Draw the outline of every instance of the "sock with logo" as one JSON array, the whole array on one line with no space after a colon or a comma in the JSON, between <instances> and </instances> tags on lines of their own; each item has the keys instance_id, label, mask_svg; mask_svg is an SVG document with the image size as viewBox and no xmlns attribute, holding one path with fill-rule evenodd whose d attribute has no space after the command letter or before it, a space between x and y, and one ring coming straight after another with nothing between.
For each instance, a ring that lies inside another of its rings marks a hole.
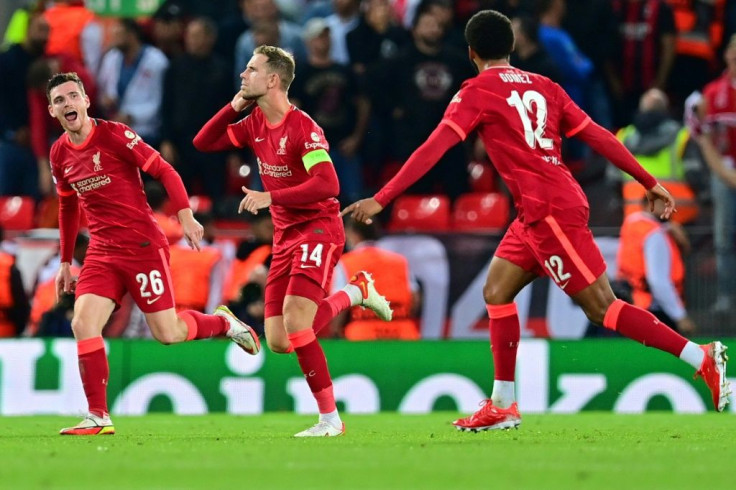
<instances>
[{"instance_id":1,"label":"sock with logo","mask_svg":"<svg viewBox=\"0 0 736 490\"><path fill-rule=\"evenodd\" d=\"M339 313L359 303L355 303L349 294L343 289L320 301L313 323L313 329L316 334L330 323ZM358 290L358 294L361 295L359 288L352 285L348 285Z\"/></svg>"},{"instance_id":2,"label":"sock with logo","mask_svg":"<svg viewBox=\"0 0 736 490\"><path fill-rule=\"evenodd\" d=\"M297 355L297 359L311 391L315 397L320 413L329 413L336 410L336 406L332 386L332 382L324 353L316 338L314 330L310 329L288 334L289 340Z\"/></svg>"},{"instance_id":3,"label":"sock with logo","mask_svg":"<svg viewBox=\"0 0 736 490\"><path fill-rule=\"evenodd\" d=\"M225 335L229 329L229 323L226 318L220 316L208 315L202 313L194 310L182 310L177 315L187 324L187 341L198 339L202 339L216 337Z\"/></svg>"},{"instance_id":4,"label":"sock with logo","mask_svg":"<svg viewBox=\"0 0 736 490\"><path fill-rule=\"evenodd\" d=\"M614 330L624 336L641 343L646 346L653 347L679 357L688 343L687 339L683 337L665 324L661 322L650 312L618 299L611 304L606 312L603 323L604 327Z\"/></svg>"},{"instance_id":5,"label":"sock with logo","mask_svg":"<svg viewBox=\"0 0 736 490\"><path fill-rule=\"evenodd\" d=\"M515 401L514 384L517 352L520 338L520 326L515 302L502 305L486 305L489 317L489 326L494 368L494 384L491 399L495 405L501 408L507 408Z\"/></svg>"},{"instance_id":6,"label":"sock with logo","mask_svg":"<svg viewBox=\"0 0 736 490\"><path fill-rule=\"evenodd\" d=\"M88 402L89 412L99 417L105 417L108 413L106 392L109 376L109 368L103 338L100 336L77 341L78 359L79 369L84 391Z\"/></svg>"}]
</instances>

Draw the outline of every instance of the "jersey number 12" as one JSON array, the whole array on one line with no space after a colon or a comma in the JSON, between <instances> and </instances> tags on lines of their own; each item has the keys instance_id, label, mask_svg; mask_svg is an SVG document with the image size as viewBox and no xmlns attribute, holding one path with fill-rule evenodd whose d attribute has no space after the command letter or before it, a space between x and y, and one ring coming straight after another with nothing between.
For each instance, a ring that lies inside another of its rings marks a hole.
<instances>
[{"instance_id":1,"label":"jersey number 12","mask_svg":"<svg viewBox=\"0 0 736 490\"><path fill-rule=\"evenodd\" d=\"M533 90L525 91L521 96L518 91L514 90L506 100L508 104L516 109L523 126L525 139L530 148L536 149L537 143L541 149L551 149L553 146L553 139L544 137L547 119L547 106L546 99L539 93ZM529 115L530 113L534 113L536 128L534 127Z\"/></svg>"}]
</instances>

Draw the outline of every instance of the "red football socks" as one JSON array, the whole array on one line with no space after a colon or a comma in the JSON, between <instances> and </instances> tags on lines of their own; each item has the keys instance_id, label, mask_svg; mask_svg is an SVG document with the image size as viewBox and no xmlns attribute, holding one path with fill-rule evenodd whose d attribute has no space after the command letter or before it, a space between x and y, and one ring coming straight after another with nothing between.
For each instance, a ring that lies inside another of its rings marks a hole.
<instances>
[{"instance_id":1,"label":"red football socks","mask_svg":"<svg viewBox=\"0 0 736 490\"><path fill-rule=\"evenodd\" d=\"M351 307L351 300L348 294L341 290L328 297L323 299L319 304L313 323L313 329L315 333L317 333L330 323L339 313Z\"/></svg>"},{"instance_id":2,"label":"red football socks","mask_svg":"<svg viewBox=\"0 0 736 490\"><path fill-rule=\"evenodd\" d=\"M178 316L186 323L188 331L186 340L202 339L221 336L225 335L229 328L229 322L223 317L211 315L207 315L194 310L179 311Z\"/></svg>"},{"instance_id":3,"label":"red football socks","mask_svg":"<svg viewBox=\"0 0 736 490\"><path fill-rule=\"evenodd\" d=\"M681 353L688 341L671 328L661 322L652 314L646 310L617 299L609 307L605 315L603 323L605 327L616 331L622 335L641 343L646 346L665 351L677 357Z\"/></svg>"},{"instance_id":4,"label":"red football socks","mask_svg":"<svg viewBox=\"0 0 736 490\"><path fill-rule=\"evenodd\" d=\"M520 326L515 302L503 305L486 305L489 317L489 327L494 366L494 380L515 382L515 374L516 359L520 336Z\"/></svg>"},{"instance_id":5,"label":"red football socks","mask_svg":"<svg viewBox=\"0 0 736 490\"><path fill-rule=\"evenodd\" d=\"M79 368L84 391L88 402L89 412L97 416L102 417L108 414L108 410L106 396L106 392L109 376L109 366L107 360L103 338L101 336L77 341L78 356Z\"/></svg>"},{"instance_id":6,"label":"red football socks","mask_svg":"<svg viewBox=\"0 0 736 490\"><path fill-rule=\"evenodd\" d=\"M317 402L320 413L331 413L337 408L332 390L332 382L323 350L317 340L313 329L306 329L295 333L288 334L288 338L296 353L299 364L309 386Z\"/></svg>"}]
</instances>

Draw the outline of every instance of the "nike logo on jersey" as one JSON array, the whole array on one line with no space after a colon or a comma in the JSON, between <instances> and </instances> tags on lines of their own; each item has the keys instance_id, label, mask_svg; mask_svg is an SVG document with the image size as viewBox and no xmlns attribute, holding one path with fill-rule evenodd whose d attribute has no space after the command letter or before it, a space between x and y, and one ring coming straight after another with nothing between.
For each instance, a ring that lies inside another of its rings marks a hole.
<instances>
[{"instance_id":1,"label":"nike logo on jersey","mask_svg":"<svg viewBox=\"0 0 736 490\"><path fill-rule=\"evenodd\" d=\"M261 142L264 141L265 138L262 137L258 138L259 137L255 138L256 143L257 142Z\"/></svg>"},{"instance_id":2,"label":"nike logo on jersey","mask_svg":"<svg viewBox=\"0 0 736 490\"><path fill-rule=\"evenodd\" d=\"M312 265L302 264L301 263L300 268L305 269L311 268L315 268L318 266Z\"/></svg>"},{"instance_id":3,"label":"nike logo on jersey","mask_svg":"<svg viewBox=\"0 0 736 490\"><path fill-rule=\"evenodd\" d=\"M560 289L564 290L568 284L569 282L569 280L559 284Z\"/></svg>"},{"instance_id":4,"label":"nike logo on jersey","mask_svg":"<svg viewBox=\"0 0 736 490\"><path fill-rule=\"evenodd\" d=\"M162 296L158 296L158 297L152 299L148 299L147 302L148 305L150 305L154 303L160 299L161 299Z\"/></svg>"},{"instance_id":5,"label":"nike logo on jersey","mask_svg":"<svg viewBox=\"0 0 736 490\"><path fill-rule=\"evenodd\" d=\"M65 175L69 173L72 169L74 167L70 166L64 169L64 173Z\"/></svg>"}]
</instances>

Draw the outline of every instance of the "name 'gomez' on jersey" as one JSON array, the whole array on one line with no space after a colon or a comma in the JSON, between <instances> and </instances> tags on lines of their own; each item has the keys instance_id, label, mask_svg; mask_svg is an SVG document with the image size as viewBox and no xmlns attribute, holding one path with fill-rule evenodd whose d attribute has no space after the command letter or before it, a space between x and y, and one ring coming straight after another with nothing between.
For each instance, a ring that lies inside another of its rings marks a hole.
<instances>
[{"instance_id":1,"label":"name 'gomez' on jersey","mask_svg":"<svg viewBox=\"0 0 736 490\"><path fill-rule=\"evenodd\" d=\"M561 159L561 132L570 137L582 130L591 121L586 113L580 109L558 85L545 77L506 66L490 68L464 83L447 108L442 123L449 125L464 139L473 130L477 128L490 158L512 194L520 221L529 224L544 218L555 209L561 210L588 205L585 195Z\"/></svg>"},{"instance_id":2,"label":"name 'gomez' on jersey","mask_svg":"<svg viewBox=\"0 0 736 490\"><path fill-rule=\"evenodd\" d=\"M50 152L51 169L59 196L66 196L76 193L87 218L90 234L90 252L121 253L128 255L140 253L142 247L153 250L167 245L166 239L156 222L145 195L139 169L145 170L160 155L125 124L93 118L93 130L82 144L74 146L65 132L53 145Z\"/></svg>"},{"instance_id":3,"label":"name 'gomez' on jersey","mask_svg":"<svg viewBox=\"0 0 736 490\"><path fill-rule=\"evenodd\" d=\"M247 117L228 126L227 133L233 145L240 148L247 146L251 147L257 158L259 172L265 191L273 191L297 186L310 178L308 171L314 165L330 158L325 153L330 150L322 129L304 112L292 106L281 122L275 125L269 124L260 108L256 107ZM275 229L280 230L322 217L335 217L339 212L339 203L335 197L298 206L285 206L273 204L270 207Z\"/></svg>"}]
</instances>

